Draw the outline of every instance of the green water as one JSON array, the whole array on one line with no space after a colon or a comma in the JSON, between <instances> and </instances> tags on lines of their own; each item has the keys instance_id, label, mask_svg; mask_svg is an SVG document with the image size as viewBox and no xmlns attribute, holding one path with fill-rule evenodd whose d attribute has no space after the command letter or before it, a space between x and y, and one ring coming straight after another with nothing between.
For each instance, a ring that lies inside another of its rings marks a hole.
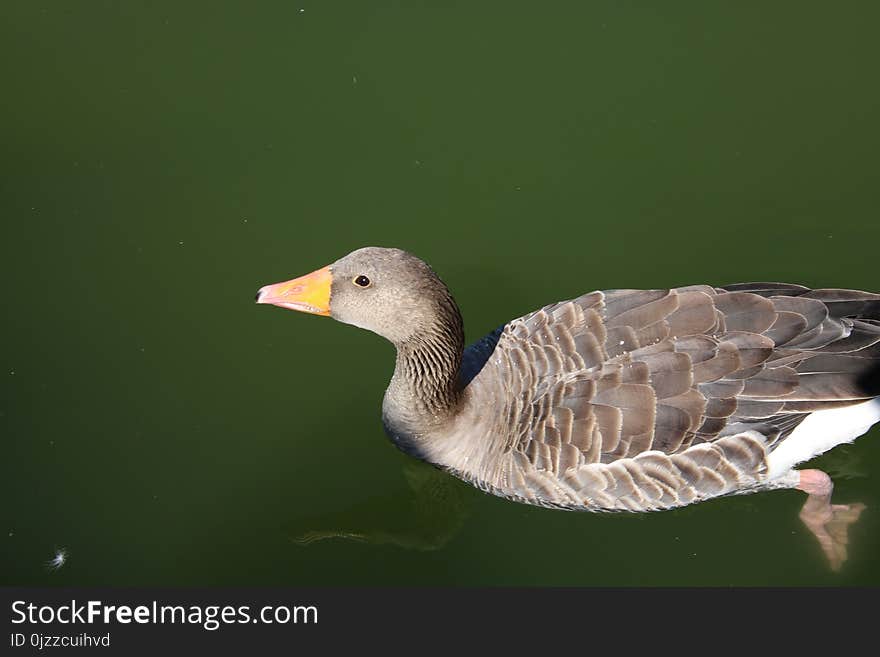
<instances>
[{"instance_id":1,"label":"green water","mask_svg":"<svg viewBox=\"0 0 880 657\"><path fill-rule=\"evenodd\" d=\"M804 498L796 490L729 498L651 516L600 516L529 508L483 494L398 454L380 429L380 401L394 362L392 347L372 334L331 321L253 304L257 287L317 269L360 245L400 246L421 255L441 273L462 306L470 340L540 305L595 289L773 280L877 290L879 105L877 3L565 2L80 2L7 0L0 8L3 149L0 158L4 319L0 333L0 583L68 585L323 584L880 585L880 429L821 459L837 480L836 500L868 505L851 534L850 559L834 574L796 515ZM42 566L57 546L69 549L68 563L52 574Z\"/></svg>"}]
</instances>

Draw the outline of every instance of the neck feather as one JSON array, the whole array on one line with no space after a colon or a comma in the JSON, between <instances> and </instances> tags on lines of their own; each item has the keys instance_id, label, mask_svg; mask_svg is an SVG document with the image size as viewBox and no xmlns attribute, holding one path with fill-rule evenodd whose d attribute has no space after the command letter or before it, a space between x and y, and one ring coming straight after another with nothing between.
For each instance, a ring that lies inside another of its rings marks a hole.
<instances>
[{"instance_id":1,"label":"neck feather","mask_svg":"<svg viewBox=\"0 0 880 657\"><path fill-rule=\"evenodd\" d=\"M425 433L447 419L457 410L461 396L461 366L464 343L463 326L459 310L451 296L440 301L437 312L425 328L401 343L396 344L397 352L395 371L385 396L383 407L386 423L397 432L405 433L413 436Z\"/></svg>"}]
</instances>

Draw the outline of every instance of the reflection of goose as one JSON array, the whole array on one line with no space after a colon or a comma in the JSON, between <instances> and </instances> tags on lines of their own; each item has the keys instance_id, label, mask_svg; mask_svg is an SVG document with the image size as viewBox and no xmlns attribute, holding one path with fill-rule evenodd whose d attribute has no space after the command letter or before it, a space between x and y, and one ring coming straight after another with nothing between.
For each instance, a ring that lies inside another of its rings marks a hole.
<instances>
[{"instance_id":1,"label":"reflection of goose","mask_svg":"<svg viewBox=\"0 0 880 657\"><path fill-rule=\"evenodd\" d=\"M320 520L321 525L297 534L293 539L296 544L305 545L328 539L344 539L373 544L389 544L408 549L430 551L442 548L459 532L468 514L466 495L468 489L446 474L417 461L411 461L404 466L404 474L412 494L408 499L382 500L381 505L372 500L333 518ZM389 518L387 511L378 519L375 514L377 509L387 510L389 504L395 507L395 513Z\"/></svg>"},{"instance_id":2,"label":"reflection of goose","mask_svg":"<svg viewBox=\"0 0 880 657\"><path fill-rule=\"evenodd\" d=\"M397 348L396 367L382 406L386 432L401 450L436 465L486 491L520 502L563 509L648 511L677 507L722 495L778 488L797 488L811 495L802 514L836 566L847 527L861 509L830 504L832 480L820 470L793 470L795 465L861 435L880 418L877 376L880 359L880 295L848 290L814 290L787 284L745 284L720 288L693 286L668 290L616 290L592 293L547 307L507 323L465 351L461 315L448 289L423 261L398 249L363 248L305 277L261 288L256 301L327 316L368 329L390 340Z\"/></svg>"}]
</instances>

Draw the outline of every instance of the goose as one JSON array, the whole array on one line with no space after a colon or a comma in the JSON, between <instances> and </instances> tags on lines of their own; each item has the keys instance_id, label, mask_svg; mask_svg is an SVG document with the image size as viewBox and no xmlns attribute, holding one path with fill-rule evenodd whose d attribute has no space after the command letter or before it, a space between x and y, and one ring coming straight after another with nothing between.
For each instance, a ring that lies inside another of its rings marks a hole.
<instances>
[{"instance_id":1,"label":"goose","mask_svg":"<svg viewBox=\"0 0 880 657\"><path fill-rule=\"evenodd\" d=\"M748 283L723 286L697 285L667 289L620 289L596 291L550 305L508 322L466 348L461 313L450 291L428 263L397 248L365 247L305 276L259 288L256 302L332 318L371 331L389 340L396 348L396 364L381 407L385 433L398 448L491 494L522 503L565 510L646 512L676 508L727 495L796 488L808 494L800 517L817 538L833 569L845 560L846 527L857 519L864 505L831 504L832 480L824 471L794 467L868 431L880 418L880 294L844 289L814 289L786 283Z\"/></svg>"}]
</instances>

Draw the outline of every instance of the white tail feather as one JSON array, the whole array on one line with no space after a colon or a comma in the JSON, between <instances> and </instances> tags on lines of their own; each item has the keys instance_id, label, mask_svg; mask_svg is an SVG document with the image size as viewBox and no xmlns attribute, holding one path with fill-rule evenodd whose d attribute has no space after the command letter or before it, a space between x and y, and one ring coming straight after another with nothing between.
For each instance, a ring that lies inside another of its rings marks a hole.
<instances>
[{"instance_id":1,"label":"white tail feather","mask_svg":"<svg viewBox=\"0 0 880 657\"><path fill-rule=\"evenodd\" d=\"M851 442L866 432L874 424L880 421L880 400L874 399L843 408L812 412L768 457L768 479L775 479L788 473L795 465L819 455L840 444Z\"/></svg>"}]
</instances>

